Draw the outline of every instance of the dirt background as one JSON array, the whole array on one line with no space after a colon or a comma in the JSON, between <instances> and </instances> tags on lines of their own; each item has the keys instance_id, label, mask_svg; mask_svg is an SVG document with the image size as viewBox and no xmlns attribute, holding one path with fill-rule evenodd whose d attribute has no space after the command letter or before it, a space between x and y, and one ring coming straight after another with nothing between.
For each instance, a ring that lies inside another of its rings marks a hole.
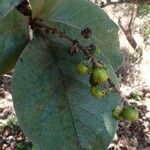
<instances>
[{"instance_id":1,"label":"dirt background","mask_svg":"<svg viewBox=\"0 0 150 150\"><path fill-rule=\"evenodd\" d=\"M129 103L136 106L140 111L139 118L136 122L132 123L125 121L119 122L118 128L115 135L113 142L109 145L108 150L150 150L150 12L150 6L148 1L140 3L133 2L129 3L124 2L120 3L114 0L111 4L106 1L95 0L94 2L101 7L120 28L119 33L120 49L123 53L125 57L123 65L117 73L120 83L122 94L127 100L122 103ZM18 124L13 105L10 87L13 73L12 72L0 77L0 150L32 150L32 144L25 136L21 130Z\"/></svg>"}]
</instances>

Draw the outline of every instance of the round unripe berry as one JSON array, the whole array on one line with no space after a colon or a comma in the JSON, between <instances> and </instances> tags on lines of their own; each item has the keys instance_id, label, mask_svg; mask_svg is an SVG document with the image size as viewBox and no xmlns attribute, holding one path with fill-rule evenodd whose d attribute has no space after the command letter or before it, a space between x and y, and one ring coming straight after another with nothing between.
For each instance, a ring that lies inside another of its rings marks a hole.
<instances>
[{"instance_id":1,"label":"round unripe berry","mask_svg":"<svg viewBox=\"0 0 150 150\"><path fill-rule=\"evenodd\" d=\"M89 69L87 65L83 63L79 63L77 66L77 71L81 74L83 75L87 74Z\"/></svg>"},{"instance_id":2,"label":"round unripe berry","mask_svg":"<svg viewBox=\"0 0 150 150\"><path fill-rule=\"evenodd\" d=\"M104 68L94 68L93 73L93 78L94 82L99 83L99 84L102 83L106 82L108 79L108 73L106 69Z\"/></svg>"},{"instance_id":3,"label":"round unripe berry","mask_svg":"<svg viewBox=\"0 0 150 150\"><path fill-rule=\"evenodd\" d=\"M135 108L131 106L127 106L125 107L124 107L122 112L121 115L123 118L129 121L136 121L138 118L139 111Z\"/></svg>"},{"instance_id":4,"label":"round unripe berry","mask_svg":"<svg viewBox=\"0 0 150 150\"><path fill-rule=\"evenodd\" d=\"M100 50L101 51L99 47L96 47L95 53L96 52L98 54L100 54Z\"/></svg>"},{"instance_id":5,"label":"round unripe berry","mask_svg":"<svg viewBox=\"0 0 150 150\"><path fill-rule=\"evenodd\" d=\"M91 87L91 93L94 97L99 98L101 98L105 96L106 95L106 91L98 89L97 87Z\"/></svg>"},{"instance_id":6,"label":"round unripe berry","mask_svg":"<svg viewBox=\"0 0 150 150\"><path fill-rule=\"evenodd\" d=\"M119 120L119 121L123 120L123 119L122 115L121 117L122 107L118 106L112 110L112 116L113 116L115 120Z\"/></svg>"}]
</instances>

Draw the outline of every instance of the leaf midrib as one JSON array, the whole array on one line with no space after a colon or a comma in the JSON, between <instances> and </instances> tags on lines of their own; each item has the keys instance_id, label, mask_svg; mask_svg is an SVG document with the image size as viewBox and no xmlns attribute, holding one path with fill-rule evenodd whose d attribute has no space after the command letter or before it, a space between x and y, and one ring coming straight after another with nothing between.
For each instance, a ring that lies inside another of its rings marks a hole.
<instances>
[{"instance_id":1,"label":"leaf midrib","mask_svg":"<svg viewBox=\"0 0 150 150\"><path fill-rule=\"evenodd\" d=\"M71 114L71 116L73 128L75 132L77 145L78 145L78 150L82 150L82 148L81 148L78 136L77 130L75 126L75 121L74 120L76 119L74 119L72 110L70 106L71 106L68 98L67 93L66 86L65 86L63 74L60 67L59 66L58 60L57 57L52 50L50 51L56 63L55 63L58 69L59 75L60 75L63 88L67 102L70 114Z\"/></svg>"},{"instance_id":2,"label":"leaf midrib","mask_svg":"<svg viewBox=\"0 0 150 150\"><path fill-rule=\"evenodd\" d=\"M79 148L79 150L82 150L82 148L80 144L79 137L78 139L78 135L75 125L75 120L77 119L74 119L70 103L68 98L67 93L66 87L64 81L64 76L69 79L70 79L70 78L63 74L59 65L59 61L58 61L57 57L52 50L50 51L56 63L55 63L58 69L59 75L61 76L61 80L63 88L67 102L70 114L71 114L72 122L74 131L75 131L76 136L77 144ZM94 129L92 129L94 128L90 126L85 124L84 122L79 119L78 120L78 121L88 128L92 130L94 131L92 132L94 132L96 137L98 138L100 143L103 145L103 143L101 139L99 133L98 135ZM86 84L74 78L71 78L71 79L76 81L85 86L87 86ZM91 112L90 112L84 108L80 107L80 109L87 111L95 117L97 117ZM77 106L72 105L75 107ZM107 130L106 127L105 129Z\"/></svg>"}]
</instances>

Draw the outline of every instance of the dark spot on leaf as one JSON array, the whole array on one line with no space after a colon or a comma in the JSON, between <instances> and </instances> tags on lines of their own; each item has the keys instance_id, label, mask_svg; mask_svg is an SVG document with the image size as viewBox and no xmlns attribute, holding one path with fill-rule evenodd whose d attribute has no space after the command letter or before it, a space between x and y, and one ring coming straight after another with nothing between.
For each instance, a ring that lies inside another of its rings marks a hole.
<instances>
[{"instance_id":1,"label":"dark spot on leaf","mask_svg":"<svg viewBox=\"0 0 150 150\"><path fill-rule=\"evenodd\" d=\"M21 58L20 57L20 62L23 63L23 59Z\"/></svg>"}]
</instances>

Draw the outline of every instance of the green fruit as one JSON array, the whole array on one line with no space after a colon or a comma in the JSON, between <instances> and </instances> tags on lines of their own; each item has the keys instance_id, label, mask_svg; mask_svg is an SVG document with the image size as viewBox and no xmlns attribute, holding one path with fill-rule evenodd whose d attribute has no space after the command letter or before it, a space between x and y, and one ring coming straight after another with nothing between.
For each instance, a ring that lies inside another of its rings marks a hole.
<instances>
[{"instance_id":1,"label":"green fruit","mask_svg":"<svg viewBox=\"0 0 150 150\"><path fill-rule=\"evenodd\" d=\"M99 83L95 83L92 77L92 75L91 73L89 80L89 82L91 86L95 86L95 88L98 84Z\"/></svg>"},{"instance_id":2,"label":"green fruit","mask_svg":"<svg viewBox=\"0 0 150 150\"><path fill-rule=\"evenodd\" d=\"M123 119L122 115L121 117L122 107L118 106L116 108L112 110L112 116L113 116L115 120L119 120L119 121L123 120Z\"/></svg>"},{"instance_id":3,"label":"green fruit","mask_svg":"<svg viewBox=\"0 0 150 150\"><path fill-rule=\"evenodd\" d=\"M106 82L108 79L108 73L106 69L104 68L94 68L93 73L93 78L94 82L99 83L99 84L102 83Z\"/></svg>"},{"instance_id":4,"label":"green fruit","mask_svg":"<svg viewBox=\"0 0 150 150\"><path fill-rule=\"evenodd\" d=\"M138 113L139 113L137 109L131 106L128 106L124 107L122 112L121 115L123 118L129 121L136 121L138 118Z\"/></svg>"},{"instance_id":5,"label":"green fruit","mask_svg":"<svg viewBox=\"0 0 150 150\"><path fill-rule=\"evenodd\" d=\"M96 47L95 53L98 54L100 54L100 50L101 51L99 47Z\"/></svg>"},{"instance_id":6,"label":"green fruit","mask_svg":"<svg viewBox=\"0 0 150 150\"><path fill-rule=\"evenodd\" d=\"M99 98L101 98L105 96L106 95L106 91L98 89L97 87L92 87L91 89L91 93L94 97Z\"/></svg>"},{"instance_id":7,"label":"green fruit","mask_svg":"<svg viewBox=\"0 0 150 150\"><path fill-rule=\"evenodd\" d=\"M97 46L94 52L94 54L97 58L101 52L101 49L98 47Z\"/></svg>"},{"instance_id":8,"label":"green fruit","mask_svg":"<svg viewBox=\"0 0 150 150\"><path fill-rule=\"evenodd\" d=\"M77 66L77 70L80 74L84 75L89 73L88 72L89 69L87 65L83 63L79 63Z\"/></svg>"},{"instance_id":9,"label":"green fruit","mask_svg":"<svg viewBox=\"0 0 150 150\"><path fill-rule=\"evenodd\" d=\"M123 120L123 117L118 114L118 113L114 111L113 113L112 111L112 116L113 116L115 120L119 120L119 121Z\"/></svg>"}]
</instances>

